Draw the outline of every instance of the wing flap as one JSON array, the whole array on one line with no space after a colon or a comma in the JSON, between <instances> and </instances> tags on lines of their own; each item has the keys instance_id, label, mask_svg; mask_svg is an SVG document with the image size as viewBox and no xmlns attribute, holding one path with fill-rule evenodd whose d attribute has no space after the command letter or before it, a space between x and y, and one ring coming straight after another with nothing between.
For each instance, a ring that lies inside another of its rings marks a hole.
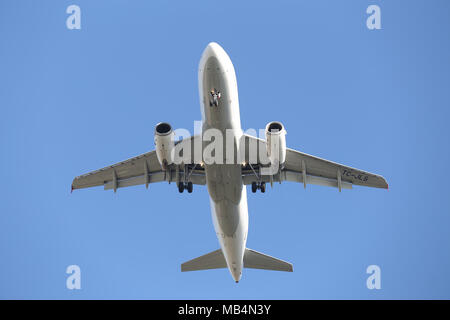
<instances>
[{"instance_id":1,"label":"wing flap","mask_svg":"<svg viewBox=\"0 0 450 320\"><path fill-rule=\"evenodd\" d=\"M332 179L321 177L314 176L310 175L306 175L306 184L311 184L315 185L332 187L339 188L337 179ZM284 170L280 172L281 181L286 181L302 183L303 185L303 174L300 172L291 171L287 170ZM255 181L255 177L253 173L248 173L243 176L243 184L248 185ZM341 183L341 189L352 189L352 184L343 180ZM268 183L270 183L270 176L261 176L261 181ZM276 178L274 182L277 182Z\"/></svg>"}]
</instances>

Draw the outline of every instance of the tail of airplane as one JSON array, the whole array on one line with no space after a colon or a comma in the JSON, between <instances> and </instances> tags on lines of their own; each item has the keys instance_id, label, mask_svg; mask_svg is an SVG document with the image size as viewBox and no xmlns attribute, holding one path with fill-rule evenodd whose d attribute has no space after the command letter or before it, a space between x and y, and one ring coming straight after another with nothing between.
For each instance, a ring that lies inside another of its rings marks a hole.
<instances>
[{"instance_id":1,"label":"tail of airplane","mask_svg":"<svg viewBox=\"0 0 450 320\"><path fill-rule=\"evenodd\" d=\"M248 268L270 270L292 272L294 267L290 263L258 252L247 248L246 247L244 255L244 268ZM186 262L181 265L181 272L204 270L210 269L227 268L226 261L221 249L217 250Z\"/></svg>"},{"instance_id":2,"label":"tail of airplane","mask_svg":"<svg viewBox=\"0 0 450 320\"><path fill-rule=\"evenodd\" d=\"M250 249L246 248L244 255L244 268L262 269L280 271L293 272L293 267L291 263L266 255Z\"/></svg>"},{"instance_id":3,"label":"tail of airplane","mask_svg":"<svg viewBox=\"0 0 450 320\"><path fill-rule=\"evenodd\" d=\"M205 270L210 269L227 268L226 261L221 249L217 250L186 262L181 265L181 272L190 271Z\"/></svg>"}]
</instances>

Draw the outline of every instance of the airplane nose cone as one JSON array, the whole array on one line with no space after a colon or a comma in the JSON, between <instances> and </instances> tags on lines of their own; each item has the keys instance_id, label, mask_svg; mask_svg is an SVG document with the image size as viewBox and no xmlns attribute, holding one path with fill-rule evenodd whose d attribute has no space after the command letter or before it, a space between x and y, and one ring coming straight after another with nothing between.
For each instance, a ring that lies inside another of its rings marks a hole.
<instances>
[{"instance_id":1,"label":"airplane nose cone","mask_svg":"<svg viewBox=\"0 0 450 320\"><path fill-rule=\"evenodd\" d=\"M210 70L215 70L221 72L227 72L232 71L234 77L234 68L230 58L223 48L219 44L215 42L210 42L206 47L203 52L202 57L199 64L199 70L201 74L205 69L210 68ZM212 63L214 65L208 65Z\"/></svg>"},{"instance_id":2,"label":"airplane nose cone","mask_svg":"<svg viewBox=\"0 0 450 320\"><path fill-rule=\"evenodd\" d=\"M218 43L214 42L210 42L206 47L203 53L203 56L207 57L211 57L212 56L217 58L217 57L221 56L224 52L224 50Z\"/></svg>"},{"instance_id":3,"label":"airplane nose cone","mask_svg":"<svg viewBox=\"0 0 450 320\"><path fill-rule=\"evenodd\" d=\"M223 50L223 49L218 43L214 42L210 42L207 46L208 49L211 50Z\"/></svg>"}]
</instances>

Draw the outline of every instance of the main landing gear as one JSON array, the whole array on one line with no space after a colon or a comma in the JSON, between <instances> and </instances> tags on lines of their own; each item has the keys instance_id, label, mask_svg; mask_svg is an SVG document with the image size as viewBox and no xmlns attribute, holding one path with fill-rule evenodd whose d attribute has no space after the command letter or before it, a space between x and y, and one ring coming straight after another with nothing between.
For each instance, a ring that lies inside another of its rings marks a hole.
<instances>
[{"instance_id":1,"label":"main landing gear","mask_svg":"<svg viewBox=\"0 0 450 320\"><path fill-rule=\"evenodd\" d=\"M181 182L179 182L178 189L180 193L183 193L184 190L187 189L188 193L192 193L193 191L193 186L192 182L185 183Z\"/></svg>"},{"instance_id":2,"label":"main landing gear","mask_svg":"<svg viewBox=\"0 0 450 320\"><path fill-rule=\"evenodd\" d=\"M252 193L256 193L256 192L258 189L262 192L260 193L265 193L266 187L266 186L265 182L252 182Z\"/></svg>"},{"instance_id":3,"label":"main landing gear","mask_svg":"<svg viewBox=\"0 0 450 320\"><path fill-rule=\"evenodd\" d=\"M197 166L197 164L195 164L193 168L189 169L188 165L184 165L184 170L183 177L184 178L179 180L179 168L177 167L177 182L179 193L183 193L186 188L189 194L193 192L193 182L189 181L192 174L195 170Z\"/></svg>"}]
</instances>

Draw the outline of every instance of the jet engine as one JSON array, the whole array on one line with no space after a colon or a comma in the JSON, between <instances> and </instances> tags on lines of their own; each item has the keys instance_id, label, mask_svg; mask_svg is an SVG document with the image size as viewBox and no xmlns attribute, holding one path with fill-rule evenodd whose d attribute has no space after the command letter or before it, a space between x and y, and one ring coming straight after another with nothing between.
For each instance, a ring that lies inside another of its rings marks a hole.
<instances>
[{"instance_id":1,"label":"jet engine","mask_svg":"<svg viewBox=\"0 0 450 320\"><path fill-rule=\"evenodd\" d=\"M162 122L157 124L155 128L154 140L155 144L157 157L160 164L163 170L166 170L168 165L173 164L174 137L174 133L170 124L168 123Z\"/></svg>"},{"instance_id":2,"label":"jet engine","mask_svg":"<svg viewBox=\"0 0 450 320\"><path fill-rule=\"evenodd\" d=\"M274 121L267 124L265 131L267 146L267 154L270 161L273 164L278 162L282 167L286 159L286 137L285 139L286 132L285 128L281 122Z\"/></svg>"}]
</instances>

